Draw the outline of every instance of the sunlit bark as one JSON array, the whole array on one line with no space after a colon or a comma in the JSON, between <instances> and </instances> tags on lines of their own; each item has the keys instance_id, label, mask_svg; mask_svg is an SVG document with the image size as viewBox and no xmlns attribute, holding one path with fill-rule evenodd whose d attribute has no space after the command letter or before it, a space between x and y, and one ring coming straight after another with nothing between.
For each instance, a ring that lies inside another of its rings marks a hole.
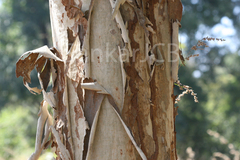
<instances>
[{"instance_id":1,"label":"sunlit bark","mask_svg":"<svg viewBox=\"0 0 240 160\"><path fill-rule=\"evenodd\" d=\"M51 143L54 148L58 159L68 159L77 160L81 159L94 160L120 159L125 160L145 159L150 160L177 160L176 145L175 120L176 110L174 106L175 97L173 93L173 83L177 80L178 62L178 28L180 24L182 13L182 5L180 0L137 0L132 1L116 0L64 0L60 1L50 0L50 13L54 48L43 54L39 50L27 52L27 56L22 57L18 63L26 62L27 70L22 71L17 68L17 75L25 77L24 83L31 92L42 92L44 98L43 103L47 103L53 108L53 123L49 128L49 122L47 130L52 132L49 142L44 142L41 146L46 146ZM38 71L42 90L32 89L28 86L29 80L28 75L36 64ZM38 147L32 159L36 159L44 147ZM52 89L47 93L47 89L50 78L52 79ZM41 125L45 124L46 119L40 119ZM48 112L43 115L51 117ZM39 128L38 133L44 132ZM34 58L29 60L30 55Z\"/></svg>"}]
</instances>

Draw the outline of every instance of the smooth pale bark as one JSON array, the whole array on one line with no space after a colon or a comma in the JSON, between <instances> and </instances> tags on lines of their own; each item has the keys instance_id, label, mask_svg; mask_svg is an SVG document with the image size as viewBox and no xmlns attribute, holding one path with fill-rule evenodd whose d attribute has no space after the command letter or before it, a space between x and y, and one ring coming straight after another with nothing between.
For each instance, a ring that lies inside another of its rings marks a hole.
<instances>
[{"instance_id":1,"label":"smooth pale bark","mask_svg":"<svg viewBox=\"0 0 240 160\"><path fill-rule=\"evenodd\" d=\"M17 69L17 75L25 77L24 83L30 91L37 92L42 91L44 100L53 108L54 123L50 128L48 123L48 130L52 132L50 140L46 143L46 134L43 146L47 146L51 141L58 159L66 159L77 160L81 159L94 160L135 160L139 159L154 160L177 160L176 147L175 118L177 112L174 106L175 98L173 94L173 83L177 80L178 64L178 55L171 51L178 51L178 25L181 20L182 12L182 5L180 0L140 0L134 1L114 0L50 0L50 12L53 42L55 48L51 49L52 57L41 54L42 50L35 53L27 53L28 57L20 59L18 63L27 62L26 66L30 65L24 73ZM29 74L36 64L40 76L41 90L28 87L30 81ZM37 136L43 131L42 126L45 122L46 120L39 120L40 126ZM51 76L52 80L52 91L47 92L47 87ZM38 147L35 152L37 157L43 148ZM172 43L176 44L174 49Z\"/></svg>"}]
</instances>

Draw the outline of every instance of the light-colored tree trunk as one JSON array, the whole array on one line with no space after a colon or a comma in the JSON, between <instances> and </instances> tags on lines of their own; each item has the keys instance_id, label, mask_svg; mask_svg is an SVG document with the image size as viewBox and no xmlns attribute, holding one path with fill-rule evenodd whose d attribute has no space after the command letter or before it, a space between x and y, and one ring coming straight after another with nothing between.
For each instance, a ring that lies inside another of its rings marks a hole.
<instances>
[{"instance_id":1,"label":"light-colored tree trunk","mask_svg":"<svg viewBox=\"0 0 240 160\"><path fill-rule=\"evenodd\" d=\"M44 148L49 144L54 148L58 159L69 160L79 160L83 159L92 160L133 160L137 159L152 160L177 160L175 122L176 110L174 106L175 98L173 92L173 82L177 80L178 62L178 28L182 13L182 5L180 0L135 0L131 1L117 0L50 0L50 9L53 43L55 48L49 50L46 46L26 53L17 61L17 76L23 76L24 85L32 92L42 92L44 98L39 116L36 140L36 149L30 159L37 159ZM29 73L36 65L42 90L29 87L30 79ZM48 104L53 108L53 120L47 109ZM47 87L51 78L53 88L48 92ZM43 128L45 124L45 136L42 141Z\"/></svg>"}]
</instances>

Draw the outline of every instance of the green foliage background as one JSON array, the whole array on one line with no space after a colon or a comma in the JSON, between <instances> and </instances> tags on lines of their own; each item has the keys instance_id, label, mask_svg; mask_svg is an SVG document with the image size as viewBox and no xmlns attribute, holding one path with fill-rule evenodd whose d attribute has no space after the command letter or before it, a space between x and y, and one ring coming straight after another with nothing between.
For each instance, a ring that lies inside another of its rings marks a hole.
<instances>
[{"instance_id":1,"label":"green foliage background","mask_svg":"<svg viewBox=\"0 0 240 160\"><path fill-rule=\"evenodd\" d=\"M240 2L235 0L230 1L222 0L182 0L184 7L183 17L181 22L182 26L180 30L181 36L188 39L181 44L184 56L192 54L200 53L200 56L192 59L186 63L186 67L181 66L179 72L180 83L190 85L198 95L199 103L194 103L193 97L189 95L185 95L177 106L179 106L176 122L178 155L183 159L187 159L186 148L191 147L195 153L195 159L205 160L210 159L214 152L220 152L225 154L233 159L233 155L230 154L228 146L231 142L238 151L240 148L240 129L239 125L240 121L240 100L239 96L240 90L240 52L232 52L231 46L224 45L221 47L214 45L204 50L196 51L191 51L190 48L206 35L213 36L211 30L216 24L220 24L223 17L227 17L232 20L236 35L222 37L219 34L218 38L224 38L227 42L235 38L236 45L239 44L239 27L240 20L239 15L240 11ZM49 19L48 2L44 0L21 0L17 1L11 0L0 1L0 74L0 160L4 159L8 160L13 159L27 159L34 149L35 134L37 121L37 114L41 100L41 95L34 96L29 93L22 83L22 78L15 78L15 64L20 55L26 51L40 47L46 44L51 46L51 39ZM209 129L217 132L228 140L228 144L222 144L217 137L215 138L207 133ZM37 85L38 81L36 76L32 76L32 85ZM198 79L192 75L196 71L202 75ZM175 87L175 94L180 94L182 91ZM48 159L46 155L44 159Z\"/></svg>"}]
</instances>

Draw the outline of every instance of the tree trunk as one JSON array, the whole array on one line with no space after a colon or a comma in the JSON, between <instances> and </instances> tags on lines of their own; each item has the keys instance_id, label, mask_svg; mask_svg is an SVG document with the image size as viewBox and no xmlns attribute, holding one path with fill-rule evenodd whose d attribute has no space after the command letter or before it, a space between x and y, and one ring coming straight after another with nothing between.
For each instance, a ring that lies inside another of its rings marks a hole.
<instances>
[{"instance_id":1,"label":"tree trunk","mask_svg":"<svg viewBox=\"0 0 240 160\"><path fill-rule=\"evenodd\" d=\"M44 99L41 108L36 139L36 150L30 159L37 159L44 148L51 142L58 159L75 160L83 159L92 160L132 160L138 159L151 160L177 160L175 122L176 110L174 106L175 98L173 91L174 83L178 78L177 74L178 68L178 27L182 14L182 5L180 0L135 0L131 1L117 0L64 0L60 1L50 0L50 9L53 43L55 48L50 50L45 47L24 54L17 63L17 76L23 76L24 83L32 93L41 91L28 86L30 79L29 74L35 65L39 74L39 78ZM48 103L53 109L53 123L46 107ZM52 76L52 88L48 93L46 88ZM44 125L46 126L44 140L41 139ZM51 137L48 141L48 136L51 131Z\"/></svg>"}]
</instances>

